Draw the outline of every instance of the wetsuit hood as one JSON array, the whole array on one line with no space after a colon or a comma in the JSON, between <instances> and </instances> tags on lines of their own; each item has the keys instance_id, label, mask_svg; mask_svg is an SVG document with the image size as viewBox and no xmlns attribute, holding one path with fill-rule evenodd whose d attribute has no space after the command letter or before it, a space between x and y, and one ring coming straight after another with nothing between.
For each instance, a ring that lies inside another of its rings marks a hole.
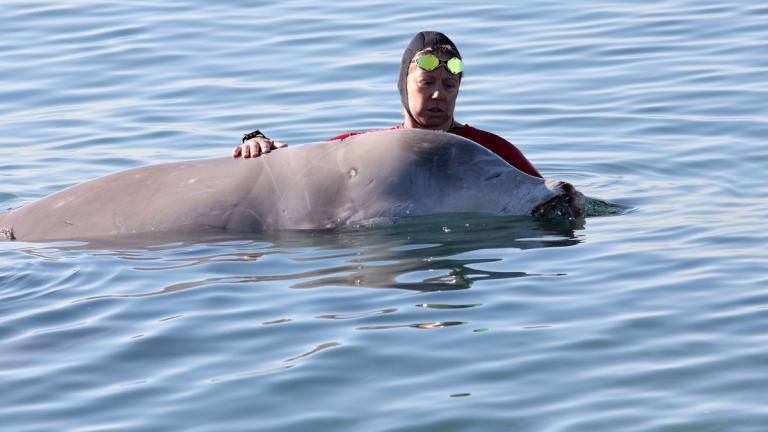
<instances>
[{"instance_id":1,"label":"wetsuit hood","mask_svg":"<svg viewBox=\"0 0 768 432\"><path fill-rule=\"evenodd\" d=\"M402 105L406 111L408 116L418 123L411 113L408 101L407 86L407 77L409 68L414 55L418 52L428 48L434 48L443 45L449 45L457 54L461 58L458 48L455 45L447 36L442 33L434 31L422 31L415 35L404 52L401 61L400 73L398 81L398 88L400 95Z\"/></svg>"}]
</instances>

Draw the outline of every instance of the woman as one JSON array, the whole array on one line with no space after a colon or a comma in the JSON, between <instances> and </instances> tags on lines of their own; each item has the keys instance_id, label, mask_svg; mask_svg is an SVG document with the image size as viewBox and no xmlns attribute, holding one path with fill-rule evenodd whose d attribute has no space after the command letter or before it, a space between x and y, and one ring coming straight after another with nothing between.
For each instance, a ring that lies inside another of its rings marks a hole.
<instances>
[{"instance_id":1,"label":"woman","mask_svg":"<svg viewBox=\"0 0 768 432\"><path fill-rule=\"evenodd\" d=\"M494 134L459 123L454 118L454 110L463 73L463 63L457 47L448 37L439 32L425 31L417 34L403 53L398 84L404 119L402 124L383 130L393 130L407 128L417 128L444 131L467 138L487 148L521 171L537 177L543 177L516 147L506 140ZM285 143L269 139L257 130L244 136L242 145L235 148L232 153L233 157L257 157L274 149L286 147ZM376 131L346 133L329 139L329 141L338 140L354 135Z\"/></svg>"}]
</instances>

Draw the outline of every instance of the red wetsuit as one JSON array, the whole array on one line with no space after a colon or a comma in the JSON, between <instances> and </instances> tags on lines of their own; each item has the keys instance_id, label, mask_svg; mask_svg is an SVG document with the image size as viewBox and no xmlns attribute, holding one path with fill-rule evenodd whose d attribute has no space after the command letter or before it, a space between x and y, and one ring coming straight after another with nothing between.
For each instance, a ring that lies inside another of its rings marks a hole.
<instances>
[{"instance_id":1,"label":"red wetsuit","mask_svg":"<svg viewBox=\"0 0 768 432\"><path fill-rule=\"evenodd\" d=\"M495 134L478 129L465 124L461 127L450 131L452 133L476 142L494 153L519 170L533 176L542 178L542 176L536 169L527 159L520 150L511 143ZM328 141L332 141L344 139L352 136L372 132L403 129L405 125L401 124L396 126L384 129L374 130L363 132L350 132L329 139Z\"/></svg>"}]
</instances>

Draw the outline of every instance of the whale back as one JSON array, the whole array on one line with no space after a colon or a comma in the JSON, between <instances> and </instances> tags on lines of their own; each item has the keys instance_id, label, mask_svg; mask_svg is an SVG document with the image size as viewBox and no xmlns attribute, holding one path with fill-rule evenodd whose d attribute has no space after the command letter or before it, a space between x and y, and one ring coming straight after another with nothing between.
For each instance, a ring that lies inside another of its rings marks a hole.
<instances>
[{"instance_id":1,"label":"whale back","mask_svg":"<svg viewBox=\"0 0 768 432\"><path fill-rule=\"evenodd\" d=\"M563 193L540 179L521 172L478 144L449 133L409 129L357 135L341 141L298 145L270 153L253 160L222 158L165 163L126 170L73 186L0 216L0 228L12 229L15 237L21 240L85 239L95 237L119 237L135 233L213 230L222 229L254 232L282 229L307 229L332 228L376 219L454 212L470 212L496 214L529 214L539 205Z\"/></svg>"}]
</instances>

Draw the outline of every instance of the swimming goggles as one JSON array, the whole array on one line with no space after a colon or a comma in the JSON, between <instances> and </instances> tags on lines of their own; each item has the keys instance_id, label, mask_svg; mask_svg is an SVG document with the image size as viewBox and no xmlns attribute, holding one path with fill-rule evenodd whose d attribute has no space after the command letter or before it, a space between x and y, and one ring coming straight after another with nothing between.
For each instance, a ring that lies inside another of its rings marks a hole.
<instances>
[{"instance_id":1,"label":"swimming goggles","mask_svg":"<svg viewBox=\"0 0 768 432\"><path fill-rule=\"evenodd\" d=\"M412 62L418 65L422 69L426 71L433 71L441 65L445 65L446 69L453 74L457 75L463 72L464 68L463 62L459 57L454 57L446 61L441 60L436 56L432 54L425 54L413 59Z\"/></svg>"}]
</instances>

